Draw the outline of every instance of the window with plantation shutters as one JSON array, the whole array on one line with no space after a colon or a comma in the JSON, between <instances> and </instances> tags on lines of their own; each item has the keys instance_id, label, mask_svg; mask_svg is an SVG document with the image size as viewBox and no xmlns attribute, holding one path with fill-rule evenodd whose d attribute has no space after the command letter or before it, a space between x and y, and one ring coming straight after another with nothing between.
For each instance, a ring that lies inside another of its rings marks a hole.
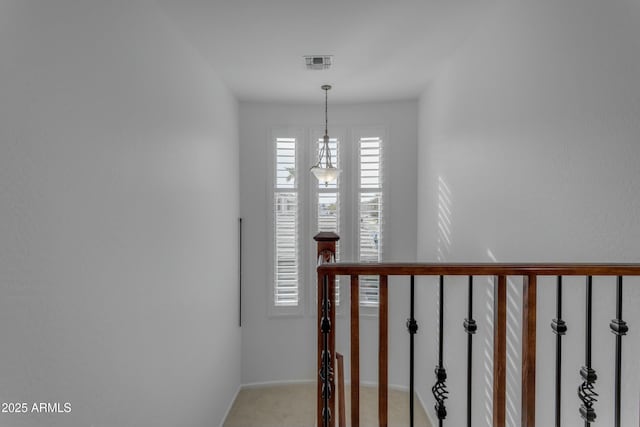
<instances>
[{"instance_id":1,"label":"window with plantation shutters","mask_svg":"<svg viewBox=\"0 0 640 427\"><path fill-rule=\"evenodd\" d=\"M383 254L384 230L383 193L383 142L387 134L384 128L378 127L334 129L329 142L332 163L343 171L333 183L318 182L309 172L310 165L316 163L322 140L319 129L284 127L272 129L272 151L270 161L271 178L266 184L271 202L269 212L271 225L270 236L270 288L269 314L274 316L301 315L314 312L317 306L316 248L312 237L319 232L335 232L341 237L336 246L336 261L381 262ZM360 302L364 313L373 314L377 313L379 280L377 276L360 276ZM345 297L340 288L341 277L336 277L335 298L337 309L342 310L340 302Z\"/></svg>"},{"instance_id":2,"label":"window with plantation shutters","mask_svg":"<svg viewBox=\"0 0 640 427\"><path fill-rule=\"evenodd\" d=\"M382 139L376 135L368 137L361 137L358 142L358 192L357 196L358 212L358 260L362 262L380 262L383 237L382 230L383 219L382 146ZM361 276L360 281L360 301L362 306L376 306L378 302L378 289L379 281L378 276Z\"/></svg>"},{"instance_id":3,"label":"window with plantation shutters","mask_svg":"<svg viewBox=\"0 0 640 427\"><path fill-rule=\"evenodd\" d=\"M275 165L273 201L274 239L274 285L273 304L278 307L295 307L299 305L300 293L299 287L300 277L299 243L299 204L298 183L296 177L297 146L295 138L276 138L275 145Z\"/></svg>"}]
</instances>

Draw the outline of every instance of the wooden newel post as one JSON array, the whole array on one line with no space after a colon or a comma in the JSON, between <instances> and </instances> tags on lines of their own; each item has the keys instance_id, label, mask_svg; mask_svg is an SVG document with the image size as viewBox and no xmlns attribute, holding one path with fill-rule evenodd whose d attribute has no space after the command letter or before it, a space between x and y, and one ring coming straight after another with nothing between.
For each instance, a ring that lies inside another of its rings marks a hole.
<instances>
[{"instance_id":1,"label":"wooden newel post","mask_svg":"<svg viewBox=\"0 0 640 427\"><path fill-rule=\"evenodd\" d=\"M335 354L335 275L324 277L318 274L317 289L317 369L318 374L317 387L317 427L335 427L335 383L334 376ZM317 243L317 258L318 264L331 262L335 262L336 246L339 236L332 232L320 232L313 238Z\"/></svg>"}]
</instances>

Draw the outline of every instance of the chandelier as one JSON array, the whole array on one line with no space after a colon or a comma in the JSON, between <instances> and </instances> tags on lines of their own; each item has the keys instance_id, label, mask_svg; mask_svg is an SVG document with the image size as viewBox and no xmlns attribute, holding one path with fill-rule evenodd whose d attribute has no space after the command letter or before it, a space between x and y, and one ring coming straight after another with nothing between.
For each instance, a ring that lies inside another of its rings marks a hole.
<instances>
[{"instance_id":1,"label":"chandelier","mask_svg":"<svg viewBox=\"0 0 640 427\"><path fill-rule=\"evenodd\" d=\"M340 172L341 171L332 164L330 146L329 148L328 123L328 91L332 87L329 85L324 85L320 88L325 91L325 131L322 144L320 148L318 162L310 169L319 182L324 182L325 186L336 180Z\"/></svg>"}]
</instances>

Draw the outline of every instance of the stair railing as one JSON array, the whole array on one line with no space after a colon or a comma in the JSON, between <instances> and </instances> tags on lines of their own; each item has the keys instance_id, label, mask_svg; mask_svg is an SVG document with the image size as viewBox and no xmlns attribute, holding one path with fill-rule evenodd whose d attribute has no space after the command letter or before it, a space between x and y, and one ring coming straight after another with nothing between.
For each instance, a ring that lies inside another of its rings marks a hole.
<instances>
[{"instance_id":1,"label":"stair railing","mask_svg":"<svg viewBox=\"0 0 640 427\"><path fill-rule=\"evenodd\" d=\"M351 427L359 427L360 374L359 337L359 276L379 276L379 342L378 355L379 381L378 390L379 426L386 427L388 420L387 396L388 390L388 276L410 276L410 304L407 328L410 335L410 425L414 426L414 336L419 328L415 318L415 276L439 277L438 365L435 370L435 382L432 388L439 427L443 426L447 416L446 400L448 395L443 349L445 280L447 276L468 276L467 318L463 322L464 331L468 334L467 351L467 427L472 427L472 338L477 329L477 322L473 318L473 279L477 276L494 276L493 367L493 427L506 426L507 318L507 279L513 276L523 277L522 352L522 395L521 418L522 427L534 427L536 403L536 349L537 281L540 276L557 276L556 295L556 316L551 323L552 332L556 335L555 406L555 427L561 427L561 400L562 338L569 330L562 316L563 276L585 276L585 364L579 370L582 381L578 386L579 407L576 416L581 417L586 427L590 427L596 418L595 404L598 397L595 386L597 375L591 364L591 351L593 296L593 276L605 276L616 277L616 299L615 316L609 326L615 336L614 405L613 427L621 427L622 340L629 329L623 318L623 284L625 276L640 276L640 264L516 264L502 263L478 264L412 263L334 263L335 246L338 236L333 233L320 233L316 238L320 262L317 267L318 279L318 380L317 426L335 427L335 402L333 370L335 358L335 275L349 276L351 291L350 335L351 383Z\"/></svg>"}]
</instances>

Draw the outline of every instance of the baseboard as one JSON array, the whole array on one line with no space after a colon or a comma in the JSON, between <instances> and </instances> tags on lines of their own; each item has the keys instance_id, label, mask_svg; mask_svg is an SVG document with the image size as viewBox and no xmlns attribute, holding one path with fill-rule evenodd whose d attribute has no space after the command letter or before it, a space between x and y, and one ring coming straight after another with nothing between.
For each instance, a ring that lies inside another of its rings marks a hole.
<instances>
[{"instance_id":1,"label":"baseboard","mask_svg":"<svg viewBox=\"0 0 640 427\"><path fill-rule=\"evenodd\" d=\"M231 401L228 406L227 410L226 410L219 427L223 427L235 402L238 396L238 395L242 388L242 385L239 385Z\"/></svg>"},{"instance_id":2,"label":"baseboard","mask_svg":"<svg viewBox=\"0 0 640 427\"><path fill-rule=\"evenodd\" d=\"M419 402L421 405L424 411L431 426L435 426L436 425L432 419L430 413L427 409L427 407L421 395L417 390L415 393L418 398Z\"/></svg>"},{"instance_id":3,"label":"baseboard","mask_svg":"<svg viewBox=\"0 0 640 427\"><path fill-rule=\"evenodd\" d=\"M409 391L409 387L402 385L388 384L388 389L393 390L407 392ZM369 387L377 387L379 383L375 382L365 381L361 381L361 385ZM352 384L349 382L351 381L346 381L344 386Z\"/></svg>"},{"instance_id":4,"label":"baseboard","mask_svg":"<svg viewBox=\"0 0 640 427\"><path fill-rule=\"evenodd\" d=\"M278 386L292 385L309 384L315 383L315 380L308 379L310 380L295 380L275 381L271 381L250 383L242 384L239 389L251 389Z\"/></svg>"},{"instance_id":5,"label":"baseboard","mask_svg":"<svg viewBox=\"0 0 640 427\"><path fill-rule=\"evenodd\" d=\"M296 380L274 381L259 382L242 384L239 389L251 389L268 387L275 386L295 385L308 384L314 384L316 380ZM391 390L403 391L408 392L409 388L407 386L401 385L389 384L388 387ZM361 386L372 387L377 387L379 383L368 381L361 381ZM345 381L345 386L350 385L350 381Z\"/></svg>"}]
</instances>

